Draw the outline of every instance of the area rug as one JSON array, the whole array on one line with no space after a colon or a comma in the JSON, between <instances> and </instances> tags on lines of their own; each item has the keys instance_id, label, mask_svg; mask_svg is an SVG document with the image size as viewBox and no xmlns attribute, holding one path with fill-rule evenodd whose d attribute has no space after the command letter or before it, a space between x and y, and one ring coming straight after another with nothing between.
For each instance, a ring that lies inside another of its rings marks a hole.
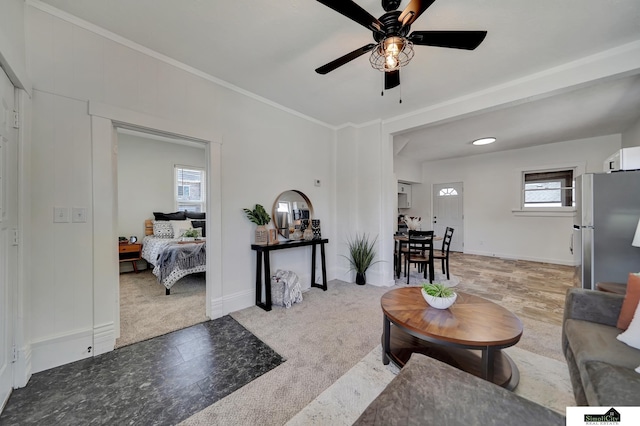
<instances>
[{"instance_id":1,"label":"area rug","mask_svg":"<svg viewBox=\"0 0 640 426\"><path fill-rule=\"evenodd\" d=\"M391 363L385 367L382 363L382 348L379 346L374 349L357 364L287 423L287 426L330 425L334 426L351 425L374 399L379 395L400 370ZM569 376L566 364L512 346L505 350L519 368L520 376L520 385L515 389L516 394L552 409L564 415L567 406L575 405Z\"/></svg>"},{"instance_id":2,"label":"area rug","mask_svg":"<svg viewBox=\"0 0 640 426\"><path fill-rule=\"evenodd\" d=\"M165 295L165 287L158 283L157 279L149 269L138 273L120 274L120 336L116 341L116 348L142 341L203 322L208 319L205 313L206 285L204 273L185 276L173 285L170 296Z\"/></svg>"},{"instance_id":3,"label":"area rug","mask_svg":"<svg viewBox=\"0 0 640 426\"><path fill-rule=\"evenodd\" d=\"M392 288L382 288L369 285L362 286L338 281L330 281L326 292L313 288L304 294L304 301L288 309L275 307L270 313L254 306L230 315L288 360L284 363L225 398L184 421L183 425L241 424L283 425L294 419L299 412L309 405L309 416L300 414L308 424L331 424L319 414L332 400L339 408L331 410L337 419L347 419L342 424L350 424L393 377L378 357L382 323L380 297ZM500 286L489 284L483 279L461 278L456 288L463 291L488 294L494 300L500 297L508 304L507 308L523 312L521 318L526 317L525 335L517 347L512 357L522 364L521 372L539 370L539 374L530 374L536 380L521 379L519 390L523 392L542 376L562 397L546 392L532 392L557 401L558 407L564 407L565 401L572 402L572 391L566 387L562 374L568 375L560 350L560 327L540 315L536 321L533 317L540 305L533 309L530 293L510 285L509 292L499 292ZM346 395L332 386L337 382L343 382L350 386L353 394ZM562 284L547 284L548 291L554 294L563 292ZM358 375L341 378L355 366ZM538 356L529 356L526 351ZM319 398L328 389L328 393Z\"/></svg>"}]
</instances>

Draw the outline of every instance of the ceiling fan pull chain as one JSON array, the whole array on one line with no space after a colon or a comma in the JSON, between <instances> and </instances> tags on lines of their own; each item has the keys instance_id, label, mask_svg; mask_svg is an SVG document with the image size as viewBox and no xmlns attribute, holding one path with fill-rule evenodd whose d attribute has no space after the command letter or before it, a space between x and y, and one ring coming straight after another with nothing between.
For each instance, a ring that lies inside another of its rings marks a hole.
<instances>
[{"instance_id":1,"label":"ceiling fan pull chain","mask_svg":"<svg viewBox=\"0 0 640 426\"><path fill-rule=\"evenodd\" d=\"M382 79L382 85L381 96L384 96L385 78L385 77L384 73L381 73Z\"/></svg>"},{"instance_id":2,"label":"ceiling fan pull chain","mask_svg":"<svg viewBox=\"0 0 640 426\"><path fill-rule=\"evenodd\" d=\"M400 84L399 91L399 104L403 103L402 102L402 87Z\"/></svg>"}]
</instances>

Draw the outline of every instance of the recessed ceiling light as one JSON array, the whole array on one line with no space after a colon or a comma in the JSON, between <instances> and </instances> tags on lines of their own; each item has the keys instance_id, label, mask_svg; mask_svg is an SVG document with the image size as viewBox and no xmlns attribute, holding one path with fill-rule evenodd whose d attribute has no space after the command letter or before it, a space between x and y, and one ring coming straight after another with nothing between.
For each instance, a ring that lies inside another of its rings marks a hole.
<instances>
[{"instance_id":1,"label":"recessed ceiling light","mask_svg":"<svg viewBox=\"0 0 640 426\"><path fill-rule=\"evenodd\" d=\"M490 144L496 141L496 138L494 137L486 137L488 138L484 138L478 139L472 142L473 145L485 145Z\"/></svg>"}]
</instances>

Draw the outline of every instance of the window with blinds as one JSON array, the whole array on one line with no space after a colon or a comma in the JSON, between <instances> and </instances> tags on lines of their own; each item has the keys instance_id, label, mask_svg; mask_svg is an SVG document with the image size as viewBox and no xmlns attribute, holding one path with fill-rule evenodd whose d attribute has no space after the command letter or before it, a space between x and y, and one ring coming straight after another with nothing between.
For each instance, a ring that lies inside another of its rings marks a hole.
<instances>
[{"instance_id":1,"label":"window with blinds","mask_svg":"<svg viewBox=\"0 0 640 426\"><path fill-rule=\"evenodd\" d=\"M523 208L547 208L570 207L574 206L574 169L564 169L562 170L530 171L523 172Z\"/></svg>"}]
</instances>

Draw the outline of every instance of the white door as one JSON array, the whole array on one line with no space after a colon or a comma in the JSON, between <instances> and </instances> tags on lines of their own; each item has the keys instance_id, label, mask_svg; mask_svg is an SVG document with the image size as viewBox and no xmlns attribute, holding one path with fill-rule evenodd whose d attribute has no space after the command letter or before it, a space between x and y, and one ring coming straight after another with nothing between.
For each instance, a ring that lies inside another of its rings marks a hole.
<instances>
[{"instance_id":1,"label":"white door","mask_svg":"<svg viewBox=\"0 0 640 426\"><path fill-rule=\"evenodd\" d=\"M455 183L435 184L433 187L433 229L436 236L443 236L447 227L455 228L450 248L451 251L463 252L463 185L461 181Z\"/></svg>"},{"instance_id":2,"label":"white door","mask_svg":"<svg viewBox=\"0 0 640 426\"><path fill-rule=\"evenodd\" d=\"M18 212L17 205L18 160L17 131L13 128L14 120L14 86L0 67L0 408L4 407L12 389L13 379L13 310L15 305L13 298L17 284L17 265L18 259L17 238Z\"/></svg>"}]
</instances>

